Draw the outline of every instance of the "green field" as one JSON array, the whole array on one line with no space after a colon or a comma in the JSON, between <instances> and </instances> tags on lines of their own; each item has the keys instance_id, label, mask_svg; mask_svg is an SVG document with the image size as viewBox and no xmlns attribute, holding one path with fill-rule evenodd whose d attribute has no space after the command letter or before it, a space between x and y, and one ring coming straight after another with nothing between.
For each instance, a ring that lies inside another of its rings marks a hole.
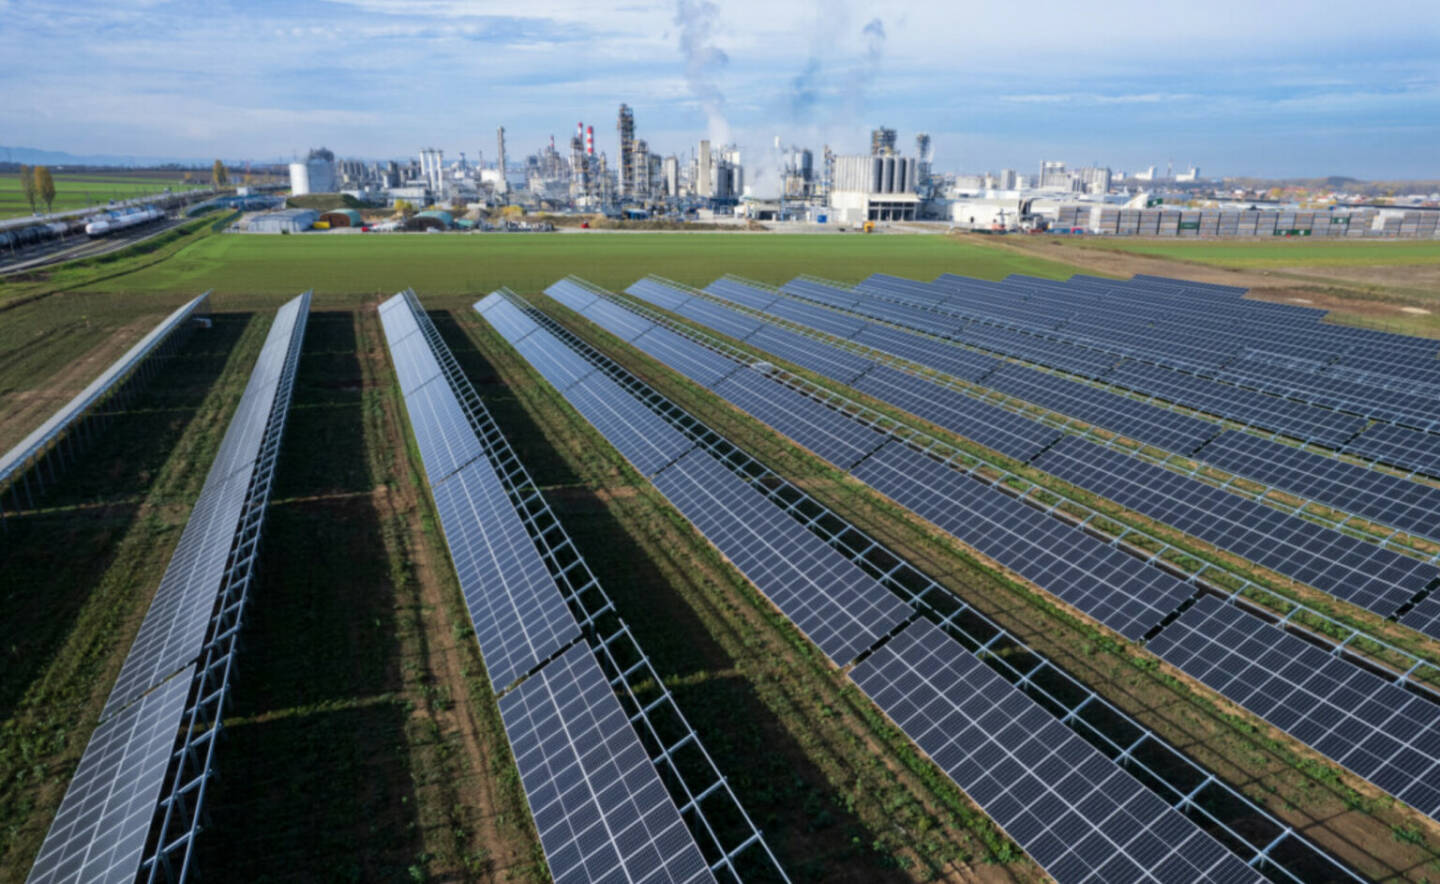
<instances>
[{"instance_id":1,"label":"green field","mask_svg":"<svg viewBox=\"0 0 1440 884\"><path fill-rule=\"evenodd\" d=\"M805 273L852 283L878 272L928 279L946 271L995 279L1017 271L1063 279L1075 268L936 236L669 234L563 234L411 235L210 236L193 243L166 261L138 271L78 288L89 293L186 294L214 287L220 309L277 303L274 298L314 287L318 304L354 304L356 298L391 293L411 286L423 295L481 296L504 285L521 292L539 291L572 272L602 286L620 289L651 273L700 287L729 272L777 285Z\"/></svg>"},{"instance_id":2,"label":"green field","mask_svg":"<svg viewBox=\"0 0 1440 884\"><path fill-rule=\"evenodd\" d=\"M1274 241L1252 240L1221 242L1212 241L1106 240L1088 239L1074 244L1084 248L1101 248L1163 258L1232 267L1257 269L1304 266L1349 266L1440 265L1440 240L1335 242L1311 239Z\"/></svg>"},{"instance_id":3,"label":"green field","mask_svg":"<svg viewBox=\"0 0 1440 884\"><path fill-rule=\"evenodd\" d=\"M96 205L105 205L111 200L122 200L161 193L167 187L177 191L203 187L203 183L183 183L180 172L152 173L141 175L107 175L69 174L51 170L57 191L52 210L62 211ZM31 209L21 189L18 173L0 174L0 218L31 215Z\"/></svg>"}]
</instances>

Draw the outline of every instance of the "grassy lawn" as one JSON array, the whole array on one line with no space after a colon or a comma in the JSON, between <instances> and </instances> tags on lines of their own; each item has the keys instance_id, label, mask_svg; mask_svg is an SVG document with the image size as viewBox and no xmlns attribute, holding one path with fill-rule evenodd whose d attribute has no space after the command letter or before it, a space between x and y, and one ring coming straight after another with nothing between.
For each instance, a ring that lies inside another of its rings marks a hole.
<instances>
[{"instance_id":1,"label":"grassy lawn","mask_svg":"<svg viewBox=\"0 0 1440 884\"><path fill-rule=\"evenodd\" d=\"M318 305L354 304L355 297L394 292L409 286L426 295L482 296L503 285L522 292L539 291L568 274L580 274L602 286L621 288L652 272L692 285L704 285L729 271L777 285L805 272L851 283L884 272L928 280L946 271L995 279L1017 271L1063 279L1075 271L1069 266L936 236L914 235L624 234L584 234L211 236L196 242L162 264L83 286L81 291L138 294L176 294L214 288L222 307L276 303L274 299L314 286Z\"/></svg>"},{"instance_id":2,"label":"grassy lawn","mask_svg":"<svg viewBox=\"0 0 1440 884\"><path fill-rule=\"evenodd\" d=\"M60 211L106 204L111 200L123 200L148 195L158 194L168 187L176 191L204 187L203 183L184 184L179 172L172 172L129 175L106 175L68 174L51 170L57 192L52 209ZM20 186L18 173L0 174L0 218L31 215L31 209Z\"/></svg>"},{"instance_id":3,"label":"grassy lawn","mask_svg":"<svg viewBox=\"0 0 1440 884\"><path fill-rule=\"evenodd\" d=\"M1440 240L1348 241L1336 242L1310 239L1290 240L1190 241L1129 239L1087 239L1073 244L1086 248L1100 248L1171 259L1242 268L1270 268L1304 266L1379 266L1440 264Z\"/></svg>"}]
</instances>

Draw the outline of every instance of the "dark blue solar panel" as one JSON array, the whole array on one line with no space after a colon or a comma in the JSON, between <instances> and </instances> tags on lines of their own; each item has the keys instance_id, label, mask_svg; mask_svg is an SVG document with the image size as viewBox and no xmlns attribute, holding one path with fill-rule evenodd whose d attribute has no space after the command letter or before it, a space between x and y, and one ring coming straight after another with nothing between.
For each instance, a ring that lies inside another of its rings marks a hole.
<instances>
[{"instance_id":1,"label":"dark blue solar panel","mask_svg":"<svg viewBox=\"0 0 1440 884\"><path fill-rule=\"evenodd\" d=\"M1390 425L1374 425L1344 447L1344 451L1404 469L1418 471L1433 477L1440 477L1440 435L1422 432L1418 430Z\"/></svg>"},{"instance_id":2,"label":"dark blue solar panel","mask_svg":"<svg viewBox=\"0 0 1440 884\"><path fill-rule=\"evenodd\" d=\"M1058 882L1151 880L1177 882L1262 880L1244 863L995 672L930 623L916 620L856 667L850 677L880 708Z\"/></svg>"},{"instance_id":3,"label":"dark blue solar panel","mask_svg":"<svg viewBox=\"0 0 1440 884\"><path fill-rule=\"evenodd\" d=\"M910 412L936 425L1021 461L1027 461L1061 436L1060 431L995 405L989 404L931 381L884 366L879 366L855 382L855 389Z\"/></svg>"},{"instance_id":4,"label":"dark blue solar panel","mask_svg":"<svg viewBox=\"0 0 1440 884\"><path fill-rule=\"evenodd\" d=\"M1221 430L1219 425L1069 379L1011 363L1006 365L985 380L985 386L1144 443L1180 453L1190 453Z\"/></svg>"},{"instance_id":5,"label":"dark blue solar panel","mask_svg":"<svg viewBox=\"0 0 1440 884\"><path fill-rule=\"evenodd\" d=\"M589 648L582 643L573 647L499 700L500 712L553 881L558 882L702 882L715 880L640 740Z\"/></svg>"},{"instance_id":6,"label":"dark blue solar panel","mask_svg":"<svg viewBox=\"0 0 1440 884\"><path fill-rule=\"evenodd\" d=\"M885 442L886 436L811 398L785 387L753 370L746 370L733 375L714 388L715 393L841 469L847 470Z\"/></svg>"},{"instance_id":7,"label":"dark blue solar panel","mask_svg":"<svg viewBox=\"0 0 1440 884\"><path fill-rule=\"evenodd\" d=\"M1129 638L1139 639L1192 594L1182 582L1064 523L1026 505L894 440L866 458L852 474L992 559Z\"/></svg>"},{"instance_id":8,"label":"dark blue solar panel","mask_svg":"<svg viewBox=\"0 0 1440 884\"><path fill-rule=\"evenodd\" d=\"M789 330L767 325L746 340L747 344L832 379L849 384L875 366L874 362L858 355Z\"/></svg>"},{"instance_id":9,"label":"dark blue solar panel","mask_svg":"<svg viewBox=\"0 0 1440 884\"><path fill-rule=\"evenodd\" d=\"M1440 489L1340 460L1238 431L1226 431L1207 445L1199 454L1203 460L1225 470L1413 534L1440 540Z\"/></svg>"},{"instance_id":10,"label":"dark blue solar panel","mask_svg":"<svg viewBox=\"0 0 1440 884\"><path fill-rule=\"evenodd\" d=\"M1068 436L1040 456L1033 465L1079 487L1285 575L1384 616L1391 616L1433 580L1440 579L1440 569L1234 494L1076 436Z\"/></svg>"},{"instance_id":11,"label":"dark blue solar panel","mask_svg":"<svg viewBox=\"0 0 1440 884\"><path fill-rule=\"evenodd\" d=\"M1350 439L1366 425L1364 419L1237 388L1158 366L1128 361L1123 363L1105 378L1107 382L1202 411L1297 438L1336 447Z\"/></svg>"},{"instance_id":12,"label":"dark blue solar panel","mask_svg":"<svg viewBox=\"0 0 1440 884\"><path fill-rule=\"evenodd\" d=\"M579 636L579 627L487 457L478 458L431 489L444 533L493 689L498 693Z\"/></svg>"},{"instance_id":13,"label":"dark blue solar panel","mask_svg":"<svg viewBox=\"0 0 1440 884\"><path fill-rule=\"evenodd\" d=\"M597 373L570 388L563 394L579 413L599 429L641 473L647 476L659 470L694 445L654 412L628 394L615 382L605 375Z\"/></svg>"},{"instance_id":14,"label":"dark blue solar panel","mask_svg":"<svg viewBox=\"0 0 1440 884\"><path fill-rule=\"evenodd\" d=\"M729 301L762 310L780 296L776 292L743 283L733 279L720 278L705 288L706 292Z\"/></svg>"},{"instance_id":15,"label":"dark blue solar panel","mask_svg":"<svg viewBox=\"0 0 1440 884\"><path fill-rule=\"evenodd\" d=\"M1400 623L1435 638L1440 638L1440 591L1435 591L1419 602L1400 619Z\"/></svg>"},{"instance_id":16,"label":"dark blue solar panel","mask_svg":"<svg viewBox=\"0 0 1440 884\"><path fill-rule=\"evenodd\" d=\"M741 364L666 328L656 326L630 343L704 387L711 387L724 378L740 370Z\"/></svg>"},{"instance_id":17,"label":"dark blue solar panel","mask_svg":"<svg viewBox=\"0 0 1440 884\"><path fill-rule=\"evenodd\" d=\"M762 323L751 316L733 308L727 307L705 300L697 298L674 308L675 312L726 335L743 340L760 328Z\"/></svg>"},{"instance_id":18,"label":"dark blue solar panel","mask_svg":"<svg viewBox=\"0 0 1440 884\"><path fill-rule=\"evenodd\" d=\"M957 345L871 323L851 340L857 343L919 364L967 381L976 382L986 377L1003 363L994 356L965 349Z\"/></svg>"},{"instance_id":19,"label":"dark blue solar panel","mask_svg":"<svg viewBox=\"0 0 1440 884\"><path fill-rule=\"evenodd\" d=\"M1159 656L1267 721L1432 817L1440 816L1440 707L1215 598L1204 596L1149 644Z\"/></svg>"},{"instance_id":20,"label":"dark blue solar panel","mask_svg":"<svg viewBox=\"0 0 1440 884\"><path fill-rule=\"evenodd\" d=\"M852 563L701 449L688 453L654 477L653 483L688 520L837 665L845 665L908 617L910 609Z\"/></svg>"}]
</instances>

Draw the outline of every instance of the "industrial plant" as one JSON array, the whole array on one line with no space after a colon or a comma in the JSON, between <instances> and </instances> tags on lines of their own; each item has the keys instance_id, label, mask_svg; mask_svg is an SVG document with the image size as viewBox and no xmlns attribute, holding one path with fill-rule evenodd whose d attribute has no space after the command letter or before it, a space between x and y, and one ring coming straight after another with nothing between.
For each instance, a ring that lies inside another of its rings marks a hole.
<instances>
[{"instance_id":1,"label":"industrial plant","mask_svg":"<svg viewBox=\"0 0 1440 884\"><path fill-rule=\"evenodd\" d=\"M683 222L800 224L828 229L883 229L889 225L922 222L982 233L1043 232L1121 236L1363 236L1434 237L1440 215L1431 205L1376 205L1331 195L1307 202L1225 187L1202 179L1199 167L1150 166L1127 172L1099 164L1072 166L1061 160L1041 160L1030 174L1014 169L977 173L937 171L931 134L916 132L908 154L898 130L881 125L870 131L868 154L784 144L778 135L765 149L699 139L687 152L666 154L653 150L631 105L619 104L612 152L597 147L596 125L579 120L563 147L554 136L520 161L509 159L505 126L498 127L492 160L481 150L449 156L439 147L423 147L410 158L383 160L338 159L332 150L320 146L288 166L292 196L339 194L352 200L346 206L390 211L394 215L355 223L329 223L316 211L291 210L250 219L242 226L252 232L298 232L311 229L418 230L495 230L494 213L603 216L624 222L656 219ZM535 229L511 220L500 229Z\"/></svg>"}]
</instances>

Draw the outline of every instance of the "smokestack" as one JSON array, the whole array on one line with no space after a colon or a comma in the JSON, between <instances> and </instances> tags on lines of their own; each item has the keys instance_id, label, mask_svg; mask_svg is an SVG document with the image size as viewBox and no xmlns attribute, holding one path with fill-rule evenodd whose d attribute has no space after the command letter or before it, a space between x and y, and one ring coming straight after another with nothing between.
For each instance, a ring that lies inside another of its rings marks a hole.
<instances>
[{"instance_id":1,"label":"smokestack","mask_svg":"<svg viewBox=\"0 0 1440 884\"><path fill-rule=\"evenodd\" d=\"M583 142L584 132L584 126L583 121L579 121L581 122L577 122L577 139Z\"/></svg>"},{"instance_id":2,"label":"smokestack","mask_svg":"<svg viewBox=\"0 0 1440 884\"><path fill-rule=\"evenodd\" d=\"M585 132L585 143L587 155L594 156L593 126L587 126Z\"/></svg>"}]
</instances>

